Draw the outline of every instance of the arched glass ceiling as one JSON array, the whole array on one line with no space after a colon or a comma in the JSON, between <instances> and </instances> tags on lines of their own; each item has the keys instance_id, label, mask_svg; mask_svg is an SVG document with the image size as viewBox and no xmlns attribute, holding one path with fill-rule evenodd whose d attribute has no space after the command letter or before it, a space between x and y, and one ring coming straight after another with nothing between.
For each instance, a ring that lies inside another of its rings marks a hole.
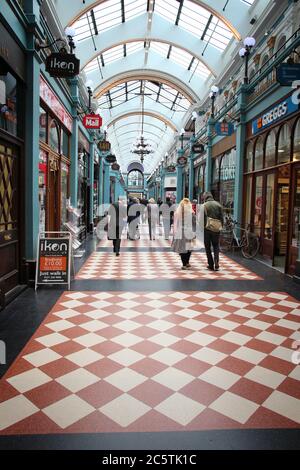
<instances>
[{"instance_id":1,"label":"arched glass ceiling","mask_svg":"<svg viewBox=\"0 0 300 470\"><path fill-rule=\"evenodd\" d=\"M159 103L174 113L179 112L183 114L190 108L191 102L175 89L165 84L154 81L144 80L138 80L134 81L129 81L112 88L99 98L98 103L101 110L115 108L129 101L136 100L140 100L142 93L149 99L154 102Z\"/></svg>"},{"instance_id":2,"label":"arched glass ceiling","mask_svg":"<svg viewBox=\"0 0 300 470\"><path fill-rule=\"evenodd\" d=\"M96 36L103 32L140 15L148 11L165 18L178 27L186 30L197 37L221 50L225 49L233 36L232 32L224 22L214 15L208 10L190 0L108 0L96 6L76 21L73 26L77 29L76 40L81 41ZM251 4L252 2L241 0L245 3Z\"/></svg>"},{"instance_id":3,"label":"arched glass ceiling","mask_svg":"<svg viewBox=\"0 0 300 470\"><path fill-rule=\"evenodd\" d=\"M121 59L141 50L152 50L160 55L164 58L182 66L186 69L190 71L192 75L196 75L200 77L206 78L212 73L201 61L185 50L169 44L153 40L151 41L140 41L121 44L107 50L102 53L86 65L83 70L88 73L98 68L100 69L111 63Z\"/></svg>"}]
</instances>

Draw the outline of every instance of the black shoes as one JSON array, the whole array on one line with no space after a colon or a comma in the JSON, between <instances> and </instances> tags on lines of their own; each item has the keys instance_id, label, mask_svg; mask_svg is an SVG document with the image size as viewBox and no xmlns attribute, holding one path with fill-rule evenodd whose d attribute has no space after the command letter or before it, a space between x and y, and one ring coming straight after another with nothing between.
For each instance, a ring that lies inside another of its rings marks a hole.
<instances>
[{"instance_id":1,"label":"black shoes","mask_svg":"<svg viewBox=\"0 0 300 470\"><path fill-rule=\"evenodd\" d=\"M121 255L120 254L118 251L116 254L117 257Z\"/></svg>"},{"instance_id":2,"label":"black shoes","mask_svg":"<svg viewBox=\"0 0 300 470\"><path fill-rule=\"evenodd\" d=\"M219 271L219 264L215 264L215 271Z\"/></svg>"},{"instance_id":3,"label":"black shoes","mask_svg":"<svg viewBox=\"0 0 300 470\"><path fill-rule=\"evenodd\" d=\"M214 268L208 265L207 268L208 270L213 271L214 271Z\"/></svg>"}]
</instances>

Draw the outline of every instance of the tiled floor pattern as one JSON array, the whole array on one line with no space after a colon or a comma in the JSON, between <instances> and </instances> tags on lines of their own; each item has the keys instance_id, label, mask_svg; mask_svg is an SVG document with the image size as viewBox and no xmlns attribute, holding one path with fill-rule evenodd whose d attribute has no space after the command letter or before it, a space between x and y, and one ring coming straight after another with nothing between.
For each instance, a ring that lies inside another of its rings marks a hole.
<instances>
[{"instance_id":1,"label":"tiled floor pattern","mask_svg":"<svg viewBox=\"0 0 300 470\"><path fill-rule=\"evenodd\" d=\"M131 279L147 280L156 279L210 279L243 280L257 280L261 279L254 273L222 254L220 258L220 271L214 272L207 270L207 261L205 253L194 252L190 261L192 268L186 271L181 270L181 261L178 254L171 252L140 252L123 252L120 257L116 257L113 253L101 252L95 252L91 255L77 274L75 279L122 279L126 280Z\"/></svg>"},{"instance_id":2,"label":"tiled floor pattern","mask_svg":"<svg viewBox=\"0 0 300 470\"><path fill-rule=\"evenodd\" d=\"M253 292L65 292L0 383L0 434L31 434L138 431L164 431L245 428L294 428L300 426L300 367L292 363L292 343L300 338L300 302L284 293Z\"/></svg>"}]
</instances>

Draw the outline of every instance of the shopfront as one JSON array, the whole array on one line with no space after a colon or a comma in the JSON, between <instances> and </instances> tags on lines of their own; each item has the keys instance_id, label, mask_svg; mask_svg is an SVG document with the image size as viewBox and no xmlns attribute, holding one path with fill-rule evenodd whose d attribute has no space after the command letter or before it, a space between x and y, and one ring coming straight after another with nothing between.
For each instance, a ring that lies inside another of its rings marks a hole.
<instances>
[{"instance_id":1,"label":"shopfront","mask_svg":"<svg viewBox=\"0 0 300 470\"><path fill-rule=\"evenodd\" d=\"M194 184L193 199L197 199L198 203L202 204L202 197L205 191L206 166L206 155L202 155L201 157L195 160L194 165Z\"/></svg>"},{"instance_id":2,"label":"shopfront","mask_svg":"<svg viewBox=\"0 0 300 470\"><path fill-rule=\"evenodd\" d=\"M86 237L86 234L89 228L89 216L90 196L89 198L91 187L90 189L89 174L89 163L90 153L89 155L90 146L89 142L82 132L79 129L78 160L78 208L80 213L79 224L81 228L81 232L80 238L82 239Z\"/></svg>"},{"instance_id":3,"label":"shopfront","mask_svg":"<svg viewBox=\"0 0 300 470\"><path fill-rule=\"evenodd\" d=\"M94 157L94 181L93 202L93 220L94 226L96 226L99 220L98 213L99 200L100 182L100 173L99 156L95 150Z\"/></svg>"},{"instance_id":4,"label":"shopfront","mask_svg":"<svg viewBox=\"0 0 300 470\"><path fill-rule=\"evenodd\" d=\"M233 216L234 204L234 194L235 176L236 154L236 148L231 149L213 159L212 184L212 193L215 199L220 202L223 207L225 215Z\"/></svg>"},{"instance_id":5,"label":"shopfront","mask_svg":"<svg viewBox=\"0 0 300 470\"><path fill-rule=\"evenodd\" d=\"M67 220L67 207L69 195L70 153L70 139L72 127L72 118L58 99L43 77L40 78L40 129L39 133L40 145L39 168L39 225L40 231L58 231L63 230L64 224Z\"/></svg>"},{"instance_id":6,"label":"shopfront","mask_svg":"<svg viewBox=\"0 0 300 470\"><path fill-rule=\"evenodd\" d=\"M291 97L287 97L286 99L276 103L261 116L249 123L247 133L248 137L245 155L244 198L245 203L244 212L244 222L251 225L252 229L261 239L261 254L272 266L291 274L295 274L295 266L299 251L300 195L300 122L298 106L292 102Z\"/></svg>"},{"instance_id":7,"label":"shopfront","mask_svg":"<svg viewBox=\"0 0 300 470\"><path fill-rule=\"evenodd\" d=\"M22 243L24 230L23 229L24 224L22 215L24 211L23 203L24 186L25 182L23 178L24 172L24 137L23 132L24 126L22 118L25 108L23 100L24 94L25 66L25 55L21 49L0 22L0 260L0 309L8 299L14 295L21 281L20 274L23 249Z\"/></svg>"}]
</instances>

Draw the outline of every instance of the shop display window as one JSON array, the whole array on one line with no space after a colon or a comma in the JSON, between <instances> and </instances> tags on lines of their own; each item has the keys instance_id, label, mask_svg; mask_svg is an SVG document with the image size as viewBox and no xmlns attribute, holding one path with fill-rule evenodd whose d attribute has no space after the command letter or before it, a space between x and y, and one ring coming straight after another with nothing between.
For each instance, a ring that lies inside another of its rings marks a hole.
<instances>
[{"instance_id":1,"label":"shop display window","mask_svg":"<svg viewBox=\"0 0 300 470\"><path fill-rule=\"evenodd\" d=\"M262 219L263 196L263 176L258 176L257 178L256 176L255 193L255 199L254 204L255 202L254 223L254 233L255 233L260 236Z\"/></svg>"},{"instance_id":2,"label":"shop display window","mask_svg":"<svg viewBox=\"0 0 300 470\"><path fill-rule=\"evenodd\" d=\"M0 75L0 128L13 135L17 137L17 81L12 74L8 72L4 75Z\"/></svg>"},{"instance_id":3,"label":"shop display window","mask_svg":"<svg viewBox=\"0 0 300 470\"><path fill-rule=\"evenodd\" d=\"M261 170L263 167L263 163L264 143L264 139L261 137L259 137L256 142L254 158L254 170Z\"/></svg>"},{"instance_id":4,"label":"shop display window","mask_svg":"<svg viewBox=\"0 0 300 470\"><path fill-rule=\"evenodd\" d=\"M49 144L52 150L54 150L56 153L60 153L59 138L59 129L57 124L55 120L52 120L50 126L49 140Z\"/></svg>"},{"instance_id":5,"label":"shop display window","mask_svg":"<svg viewBox=\"0 0 300 470\"><path fill-rule=\"evenodd\" d=\"M61 152L64 156L69 157L70 152L69 147L69 141L70 139L68 134L62 129L61 130Z\"/></svg>"},{"instance_id":6,"label":"shop display window","mask_svg":"<svg viewBox=\"0 0 300 470\"><path fill-rule=\"evenodd\" d=\"M64 225L67 221L67 211L68 189L68 184L69 166L66 164L62 162L61 165L61 228L63 229Z\"/></svg>"},{"instance_id":7,"label":"shop display window","mask_svg":"<svg viewBox=\"0 0 300 470\"><path fill-rule=\"evenodd\" d=\"M40 108L39 130L39 137L40 141L45 142L47 142L47 133L48 117L46 111L41 107Z\"/></svg>"},{"instance_id":8,"label":"shop display window","mask_svg":"<svg viewBox=\"0 0 300 470\"><path fill-rule=\"evenodd\" d=\"M298 169L296 173L296 184L294 200L293 216L292 221L292 246L299 249L300 243L300 169Z\"/></svg>"},{"instance_id":9,"label":"shop display window","mask_svg":"<svg viewBox=\"0 0 300 470\"><path fill-rule=\"evenodd\" d=\"M265 212L265 226L264 231L265 229L264 237L267 239L272 239L273 235L274 225L274 195L275 179L275 175L276 174L272 173L267 175L266 185L266 189Z\"/></svg>"},{"instance_id":10,"label":"shop display window","mask_svg":"<svg viewBox=\"0 0 300 470\"><path fill-rule=\"evenodd\" d=\"M253 157L254 145L252 141L248 143L246 151L245 167L245 171L246 173L252 171L253 167Z\"/></svg>"},{"instance_id":11,"label":"shop display window","mask_svg":"<svg viewBox=\"0 0 300 470\"><path fill-rule=\"evenodd\" d=\"M300 161L300 118L297 122L294 133L294 139L293 156L293 161Z\"/></svg>"},{"instance_id":12,"label":"shop display window","mask_svg":"<svg viewBox=\"0 0 300 470\"><path fill-rule=\"evenodd\" d=\"M220 202L224 209L227 214L233 215L234 201L234 180L235 176L236 154L236 149L232 149L231 151L226 153L222 158L220 164L220 172L219 170L220 178L220 182L219 186L220 190Z\"/></svg>"},{"instance_id":13,"label":"shop display window","mask_svg":"<svg viewBox=\"0 0 300 470\"><path fill-rule=\"evenodd\" d=\"M268 135L267 139L266 140L265 161L265 166L266 168L274 166L276 162L276 135L274 131L271 131Z\"/></svg>"},{"instance_id":14,"label":"shop display window","mask_svg":"<svg viewBox=\"0 0 300 470\"><path fill-rule=\"evenodd\" d=\"M47 160L48 160L46 151L40 150L39 161L39 231L41 232L45 231L46 227L46 211L47 179Z\"/></svg>"},{"instance_id":15,"label":"shop display window","mask_svg":"<svg viewBox=\"0 0 300 470\"><path fill-rule=\"evenodd\" d=\"M251 223L251 211L252 191L252 176L247 176L246 179L245 188L246 192L245 203L245 216L244 220L246 227Z\"/></svg>"},{"instance_id":16,"label":"shop display window","mask_svg":"<svg viewBox=\"0 0 300 470\"><path fill-rule=\"evenodd\" d=\"M278 145L278 164L288 162L290 161L291 135L290 127L286 124L281 127L279 134Z\"/></svg>"}]
</instances>

